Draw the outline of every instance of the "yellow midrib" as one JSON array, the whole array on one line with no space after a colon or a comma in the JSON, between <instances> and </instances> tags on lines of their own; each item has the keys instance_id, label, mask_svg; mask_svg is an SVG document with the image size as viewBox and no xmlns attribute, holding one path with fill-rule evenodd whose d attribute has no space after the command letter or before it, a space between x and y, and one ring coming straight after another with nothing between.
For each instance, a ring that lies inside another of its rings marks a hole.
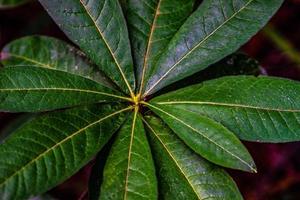
<instances>
[{"instance_id":1,"label":"yellow midrib","mask_svg":"<svg viewBox=\"0 0 300 200\"><path fill-rule=\"evenodd\" d=\"M196 189L189 179L188 176L189 175L186 175L184 171L181 167L179 163L177 161L172 153L166 145L161 139L156 132L144 118L143 120L145 123L154 134L155 136L163 146L164 148L170 156L175 163L178 168L183 175L187 181L198 198L200 200L202 199L199 195Z\"/></svg>"},{"instance_id":2,"label":"yellow midrib","mask_svg":"<svg viewBox=\"0 0 300 200\"><path fill-rule=\"evenodd\" d=\"M159 11L162 0L158 0L160 1L158 2L154 17L150 32L148 41L146 51L144 58L144 62L143 66L142 77L141 81L139 94L141 95L143 89L144 83L145 74L148 62L152 39L158 15L159 15Z\"/></svg>"},{"instance_id":3,"label":"yellow midrib","mask_svg":"<svg viewBox=\"0 0 300 200\"><path fill-rule=\"evenodd\" d=\"M221 149L229 154L233 157L237 159L245 165L249 167L249 168L255 172L256 172L256 169L255 169L245 161L237 155L233 153L229 150L225 148L208 137L198 130L193 127L182 120L171 114L153 105L145 102L142 102L142 103L162 112L172 118L189 128L194 131L198 133L203 137L207 139L209 141L217 146Z\"/></svg>"},{"instance_id":4,"label":"yellow midrib","mask_svg":"<svg viewBox=\"0 0 300 200\"><path fill-rule=\"evenodd\" d=\"M72 138L78 134L95 125L109 118L126 111L132 109L132 106L130 106L126 108L115 112L100 119L94 122L89 124L89 125L84 127L73 133L61 141L57 143L50 148L45 151L37 156L37 157L33 159L25 165L24 165L18 170L14 173L8 177L0 184L0 188L4 185L13 177L17 175L24 170L25 170L25 168L35 162L39 159L41 158L49 152L53 150L57 147L61 145L65 142Z\"/></svg>"},{"instance_id":5,"label":"yellow midrib","mask_svg":"<svg viewBox=\"0 0 300 200\"><path fill-rule=\"evenodd\" d=\"M129 147L128 154L128 163L126 172L125 185L124 191L124 195L123 199L126 200L129 198L127 197L128 191L128 185L130 170L132 147L134 138L134 134L136 121L138 112L138 106L133 107L135 108L133 120L132 124L131 135Z\"/></svg>"},{"instance_id":6,"label":"yellow midrib","mask_svg":"<svg viewBox=\"0 0 300 200\"><path fill-rule=\"evenodd\" d=\"M147 96L149 92L153 90L170 72L183 60L189 55L197 48L205 42L221 28L227 23L231 20L237 15L245 9L248 5L254 1L255 0L250 0L236 12L230 17L221 24L213 31L202 40L195 46L189 51L180 58L176 63L171 66L169 70L158 79L143 95L143 96Z\"/></svg>"},{"instance_id":7,"label":"yellow midrib","mask_svg":"<svg viewBox=\"0 0 300 200\"><path fill-rule=\"evenodd\" d=\"M124 73L111 48L105 38L102 32L98 26L96 22L92 16L88 9L82 1L83 0L80 0L80 2L83 7L91 20L94 24L97 30L97 31L107 47L114 61L117 66L122 77L125 83L129 90L131 96L133 97L134 95L134 93L131 87L126 78Z\"/></svg>"}]
</instances>

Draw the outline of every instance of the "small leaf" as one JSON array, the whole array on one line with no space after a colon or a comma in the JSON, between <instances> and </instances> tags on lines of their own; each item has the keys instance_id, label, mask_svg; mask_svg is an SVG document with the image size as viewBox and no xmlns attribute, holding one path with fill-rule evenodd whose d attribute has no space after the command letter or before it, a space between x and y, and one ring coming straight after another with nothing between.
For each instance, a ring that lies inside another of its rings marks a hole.
<instances>
[{"instance_id":1,"label":"small leaf","mask_svg":"<svg viewBox=\"0 0 300 200\"><path fill-rule=\"evenodd\" d=\"M123 5L126 9L126 14L129 32L132 45L133 53L136 68L137 82L141 85L138 87L143 87L145 74L152 68L156 60L158 59L170 40L178 30L192 11L195 0L157 0L151 1L129 0Z\"/></svg>"},{"instance_id":2,"label":"small leaf","mask_svg":"<svg viewBox=\"0 0 300 200\"><path fill-rule=\"evenodd\" d=\"M151 73L147 83L144 96L152 94L164 87L172 83L195 73L205 68L237 50L243 44L260 29L265 25L270 18L281 5L284 0L262 0L258 1L254 0L204 0L197 10L191 15L170 42L165 52L157 62Z\"/></svg>"},{"instance_id":3,"label":"small leaf","mask_svg":"<svg viewBox=\"0 0 300 200\"><path fill-rule=\"evenodd\" d=\"M82 49L93 62L125 91L130 92L133 96L133 91L135 88L135 81L133 69L133 63L130 49L131 49L125 20L120 6L118 0L89 0L39 0L51 16L70 39Z\"/></svg>"},{"instance_id":4,"label":"small leaf","mask_svg":"<svg viewBox=\"0 0 300 200\"><path fill-rule=\"evenodd\" d=\"M18 66L20 67L11 67L0 69L0 111L21 112L31 112L51 110L68 107L90 103L102 102L120 99L126 99L125 97L121 97L119 93L111 89L101 85L91 80L78 76L64 72L46 68L30 67Z\"/></svg>"},{"instance_id":5,"label":"small leaf","mask_svg":"<svg viewBox=\"0 0 300 200\"><path fill-rule=\"evenodd\" d=\"M237 187L234 182L226 172L197 155L188 148L162 121L155 117L147 115L145 123L148 130L151 146L156 163L158 174L160 193L160 199L173 200L215 199L220 199L241 200L242 196L239 192Z\"/></svg>"},{"instance_id":6,"label":"small leaf","mask_svg":"<svg viewBox=\"0 0 300 200\"><path fill-rule=\"evenodd\" d=\"M145 133L141 118L136 109L133 116L127 120L127 121L122 127L111 150L111 151L105 166L104 173L103 183L101 187L100 195L99 199L104 200L110 199L115 200L128 200L149 199L153 200L157 199L157 186L154 166L149 145Z\"/></svg>"},{"instance_id":7,"label":"small leaf","mask_svg":"<svg viewBox=\"0 0 300 200\"><path fill-rule=\"evenodd\" d=\"M300 140L300 86L299 82L285 79L270 77L234 76L232 77L225 77L184 88L153 99L152 102L161 105L169 105L175 110L180 109L193 112L205 116L207 116L222 124L230 130L237 134L239 138L251 141L274 142L283 142L296 141Z\"/></svg>"},{"instance_id":8,"label":"small leaf","mask_svg":"<svg viewBox=\"0 0 300 200\"><path fill-rule=\"evenodd\" d=\"M181 109L174 109L172 106L146 103L149 108L162 118L177 135L192 149L206 159L216 164L226 167L243 170L243 171L256 172L255 164L247 150L235 135L230 131L220 124L208 118L193 112Z\"/></svg>"},{"instance_id":9,"label":"small leaf","mask_svg":"<svg viewBox=\"0 0 300 200\"><path fill-rule=\"evenodd\" d=\"M132 108L120 109L123 107L115 105L113 106L105 104L98 105L55 112L43 115L28 123L20 129L19 129L0 146L0 195L2 199L25 199L32 195L36 195L46 191L65 180L76 172L90 160L103 146L108 141L111 136L119 127L123 121L125 116L124 112Z\"/></svg>"},{"instance_id":10,"label":"small leaf","mask_svg":"<svg viewBox=\"0 0 300 200\"><path fill-rule=\"evenodd\" d=\"M86 78L89 78L100 83L101 84L109 87L114 88L110 80L95 66L88 60L84 53L74 47L63 41L54 38L43 36L27 36L16 40L8 44L3 48L2 52L3 58L1 62L4 66L8 67L13 66L34 66L46 68L55 69L67 72L73 74L82 76Z\"/></svg>"}]
</instances>

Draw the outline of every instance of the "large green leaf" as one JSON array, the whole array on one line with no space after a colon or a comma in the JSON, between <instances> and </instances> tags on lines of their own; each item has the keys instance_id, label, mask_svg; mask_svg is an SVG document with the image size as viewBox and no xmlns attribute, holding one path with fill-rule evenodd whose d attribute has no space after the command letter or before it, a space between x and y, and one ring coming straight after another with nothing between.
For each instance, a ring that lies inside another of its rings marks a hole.
<instances>
[{"instance_id":1,"label":"large green leaf","mask_svg":"<svg viewBox=\"0 0 300 200\"><path fill-rule=\"evenodd\" d=\"M179 109L186 110L207 116L219 122L238 135L241 139L253 141L272 142L284 142L300 140L300 86L299 82L284 79L268 77L236 76L231 77L226 77L209 81L203 83L178 90L156 98L151 101L161 105L171 107L175 110Z\"/></svg>"},{"instance_id":2,"label":"large green leaf","mask_svg":"<svg viewBox=\"0 0 300 200\"><path fill-rule=\"evenodd\" d=\"M149 145L145 133L141 118L136 109L135 112L127 121L123 126L120 131L112 148L104 169L103 182L100 193L100 200L123 200L146 199L150 199L154 200L157 199L157 186L154 166Z\"/></svg>"},{"instance_id":3,"label":"large green leaf","mask_svg":"<svg viewBox=\"0 0 300 200\"><path fill-rule=\"evenodd\" d=\"M119 93L111 89L101 85L91 80L78 76L64 72L46 68L31 67L27 66L26 67L21 66L17 67L11 67L0 69L0 111L21 112L30 112L50 110L84 104L109 101L119 99L125 99L127 98L119 96Z\"/></svg>"},{"instance_id":4,"label":"large green leaf","mask_svg":"<svg viewBox=\"0 0 300 200\"><path fill-rule=\"evenodd\" d=\"M235 51L261 28L262 28L278 8L282 4L283 0L230 0L205 0L200 6L188 19L169 43L168 47L155 66L147 79L147 83L144 96L151 94L172 83L203 69L219 60L229 54Z\"/></svg>"},{"instance_id":5,"label":"large green leaf","mask_svg":"<svg viewBox=\"0 0 300 200\"><path fill-rule=\"evenodd\" d=\"M0 146L0 195L1 199L25 199L32 195L36 195L46 191L65 180L76 172L92 158L102 147L119 127L124 120L125 112L132 108L127 108L120 110L122 107L118 105L98 104L92 106L64 111L60 111L43 115L28 123L20 129L19 129Z\"/></svg>"},{"instance_id":6,"label":"large green leaf","mask_svg":"<svg viewBox=\"0 0 300 200\"><path fill-rule=\"evenodd\" d=\"M30 0L0 0L0 9L4 8L4 9L8 8L12 8L23 4L29 1Z\"/></svg>"},{"instance_id":7,"label":"large green leaf","mask_svg":"<svg viewBox=\"0 0 300 200\"><path fill-rule=\"evenodd\" d=\"M133 93L135 82L133 70L133 64L126 24L118 0L65 0L39 0L51 16L59 26L74 43L78 44L88 57L98 65L100 69L104 72L121 87L124 91Z\"/></svg>"},{"instance_id":8,"label":"large green leaf","mask_svg":"<svg viewBox=\"0 0 300 200\"><path fill-rule=\"evenodd\" d=\"M177 199L175 200L218 199L238 200L242 198L234 182L227 173L194 153L179 139L176 136L162 121L157 118L148 116L145 122L148 129L151 146L156 163L157 168L160 192L160 199L171 200Z\"/></svg>"},{"instance_id":9,"label":"large green leaf","mask_svg":"<svg viewBox=\"0 0 300 200\"><path fill-rule=\"evenodd\" d=\"M137 0L128 0L125 4L127 21L129 28L130 38L132 43L133 53L136 68L137 80L138 84L144 85L144 75L153 65L157 59L158 59L170 40L178 30L192 11L193 5L195 0L155 0L151 1Z\"/></svg>"},{"instance_id":10,"label":"large green leaf","mask_svg":"<svg viewBox=\"0 0 300 200\"><path fill-rule=\"evenodd\" d=\"M19 66L23 65L28 66L34 66L55 69L67 72L89 78L100 83L109 87L113 87L112 83L109 80L100 70L89 61L83 53L74 47L63 41L54 38L43 36L28 36L16 40L8 44L3 48L2 53L3 57L1 61L4 66Z\"/></svg>"},{"instance_id":11,"label":"large green leaf","mask_svg":"<svg viewBox=\"0 0 300 200\"><path fill-rule=\"evenodd\" d=\"M150 104L146 103L146 105L162 118L177 135L192 149L203 157L212 162L225 167L247 171L256 172L255 164L247 150L235 135L230 131L219 123L216 122L206 117L193 112L177 108L175 109L171 106L155 104Z\"/></svg>"}]
</instances>

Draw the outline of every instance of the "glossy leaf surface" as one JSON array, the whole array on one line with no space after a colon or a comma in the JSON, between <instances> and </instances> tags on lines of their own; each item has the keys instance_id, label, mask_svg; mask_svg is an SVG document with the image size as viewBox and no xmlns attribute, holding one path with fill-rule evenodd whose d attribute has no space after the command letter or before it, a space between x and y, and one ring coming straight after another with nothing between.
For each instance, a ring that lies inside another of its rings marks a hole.
<instances>
[{"instance_id":1,"label":"glossy leaf surface","mask_svg":"<svg viewBox=\"0 0 300 200\"><path fill-rule=\"evenodd\" d=\"M133 51L134 58L138 83L144 85L144 81L143 78L146 72L152 68L155 62L159 57L171 39L190 14L191 14L195 0L155 0L151 1L133 0L128 0L124 5L126 10L126 14Z\"/></svg>"},{"instance_id":2,"label":"glossy leaf surface","mask_svg":"<svg viewBox=\"0 0 300 200\"><path fill-rule=\"evenodd\" d=\"M97 105L56 112L39 117L27 124L21 129L18 130L2 144L0 146L1 167L0 170L0 193L1 199L25 199L32 195L43 193L72 175L76 172L94 156L108 140L115 131L119 128L127 110L119 106L103 105Z\"/></svg>"},{"instance_id":3,"label":"glossy leaf surface","mask_svg":"<svg viewBox=\"0 0 300 200\"><path fill-rule=\"evenodd\" d=\"M253 141L272 142L284 142L300 140L300 86L299 82L284 79L268 77L235 76L233 77L226 77L205 82L204 83L184 88L180 90L153 99L152 101L160 105L171 107L175 110L179 109L189 111L207 116L219 122L238 135L241 139Z\"/></svg>"},{"instance_id":4,"label":"glossy leaf surface","mask_svg":"<svg viewBox=\"0 0 300 200\"><path fill-rule=\"evenodd\" d=\"M151 153L142 122L141 117L136 111L122 127L118 135L112 148L104 169L103 182L100 193L100 200L132 200L149 199L153 200L157 199L157 189L155 171Z\"/></svg>"},{"instance_id":5,"label":"glossy leaf surface","mask_svg":"<svg viewBox=\"0 0 300 200\"><path fill-rule=\"evenodd\" d=\"M256 172L255 164L247 150L233 133L220 124L206 117L190 111L179 109L175 109L170 106L155 104L156 105L145 104L164 120L172 130L192 149L203 157L212 162L221 166L253 172Z\"/></svg>"},{"instance_id":6,"label":"glossy leaf surface","mask_svg":"<svg viewBox=\"0 0 300 200\"><path fill-rule=\"evenodd\" d=\"M68 107L90 103L94 103L115 100L121 98L118 92L103 86L91 80L78 76L64 72L45 68L18 66L20 67L11 67L0 69L0 111L21 112L32 112L50 110Z\"/></svg>"},{"instance_id":7,"label":"glossy leaf surface","mask_svg":"<svg viewBox=\"0 0 300 200\"><path fill-rule=\"evenodd\" d=\"M224 171L200 157L193 152L158 118L148 116L145 123L149 134L150 142L157 168L160 192L160 199L171 200L183 200L190 199L188 200L209 199L224 199L237 200L242 198L235 184L228 174Z\"/></svg>"},{"instance_id":8,"label":"glossy leaf surface","mask_svg":"<svg viewBox=\"0 0 300 200\"><path fill-rule=\"evenodd\" d=\"M45 7L47 11L69 38L81 48L91 60L113 80L126 92L133 92L135 83L133 69L133 64L126 24L121 8L117 0L104 0L102 1L96 0L40 0L41 4Z\"/></svg>"},{"instance_id":9,"label":"glossy leaf surface","mask_svg":"<svg viewBox=\"0 0 300 200\"><path fill-rule=\"evenodd\" d=\"M144 96L154 93L160 89L174 82L190 75L205 68L235 51L260 29L263 27L273 14L280 6L283 0L263 0L259 1L255 0L204 0L197 10L191 15L170 42L165 52L158 61L150 74L149 80L146 87Z\"/></svg>"},{"instance_id":10,"label":"glossy leaf surface","mask_svg":"<svg viewBox=\"0 0 300 200\"><path fill-rule=\"evenodd\" d=\"M109 80L101 71L88 60L84 53L72 46L65 42L61 40L49 37L43 36L28 36L16 40L6 45L1 52L3 56L1 60L2 64L7 67L12 66L23 66L21 65L30 66L34 66L46 68L55 69L82 76L91 79L109 87L113 87L112 83Z\"/></svg>"}]
</instances>

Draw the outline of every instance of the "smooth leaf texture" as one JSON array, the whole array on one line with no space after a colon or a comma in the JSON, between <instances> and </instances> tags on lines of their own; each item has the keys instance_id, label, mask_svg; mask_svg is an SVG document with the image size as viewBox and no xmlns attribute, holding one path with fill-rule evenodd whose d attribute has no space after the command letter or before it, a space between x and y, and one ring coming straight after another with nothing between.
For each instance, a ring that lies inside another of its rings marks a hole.
<instances>
[{"instance_id":1,"label":"smooth leaf texture","mask_svg":"<svg viewBox=\"0 0 300 200\"><path fill-rule=\"evenodd\" d=\"M136 109L135 112L122 127L118 135L112 148L104 169L103 182L100 193L100 200L132 200L149 199L153 200L157 199L157 188L155 171L151 153L141 118Z\"/></svg>"},{"instance_id":2,"label":"smooth leaf texture","mask_svg":"<svg viewBox=\"0 0 300 200\"><path fill-rule=\"evenodd\" d=\"M226 77L205 82L202 84L195 85L155 98L151 102L170 107L175 110L179 109L189 111L207 116L221 123L236 134L242 139L251 141L270 142L284 142L300 140L300 86L299 82L285 79L268 77L236 76L231 77Z\"/></svg>"},{"instance_id":3,"label":"smooth leaf texture","mask_svg":"<svg viewBox=\"0 0 300 200\"><path fill-rule=\"evenodd\" d=\"M30 66L34 66L46 68L55 69L82 76L91 79L109 87L114 88L110 80L95 66L91 63L81 51L61 40L49 37L43 36L28 36L16 40L6 45L1 52L3 56L1 60L2 64L7 67L14 66L23 66L21 65Z\"/></svg>"},{"instance_id":4,"label":"smooth leaf texture","mask_svg":"<svg viewBox=\"0 0 300 200\"><path fill-rule=\"evenodd\" d=\"M174 82L190 75L205 68L226 56L234 52L261 28L265 25L270 18L280 6L284 0L204 0L197 10L191 15L170 42L165 52L158 61L147 79L147 84L144 96L154 93L160 89Z\"/></svg>"},{"instance_id":5,"label":"smooth leaf texture","mask_svg":"<svg viewBox=\"0 0 300 200\"><path fill-rule=\"evenodd\" d=\"M4 8L4 9L8 8L12 8L23 4L29 1L30 0L0 0L0 9Z\"/></svg>"},{"instance_id":6,"label":"smooth leaf texture","mask_svg":"<svg viewBox=\"0 0 300 200\"><path fill-rule=\"evenodd\" d=\"M228 174L224 171L200 157L193 152L158 118L151 116L147 116L145 122L148 129L149 137L151 146L156 163L157 168L160 192L160 199L171 200L188 200L215 199L224 199L237 200L242 198L235 184Z\"/></svg>"},{"instance_id":7,"label":"smooth leaf texture","mask_svg":"<svg viewBox=\"0 0 300 200\"><path fill-rule=\"evenodd\" d=\"M91 80L78 76L64 72L45 68L18 66L20 67L11 67L0 69L0 111L21 112L31 112L51 110L68 107L90 103L102 102L123 99L123 97L119 96L119 93L111 89L101 85Z\"/></svg>"},{"instance_id":8,"label":"smooth leaf texture","mask_svg":"<svg viewBox=\"0 0 300 200\"><path fill-rule=\"evenodd\" d=\"M92 61L124 90L124 91L132 93L135 87L135 82L133 70L133 64L126 24L118 0L46 0L39 0L51 16L70 39L80 47Z\"/></svg>"},{"instance_id":9,"label":"smooth leaf texture","mask_svg":"<svg viewBox=\"0 0 300 200\"><path fill-rule=\"evenodd\" d=\"M145 73L153 66L155 62L160 56L167 44L187 18L191 14L195 0L153 0L149 1L137 0L128 0L124 5L126 9L126 14L129 32L132 45L135 66L136 68L137 82L144 86L144 82L143 78Z\"/></svg>"},{"instance_id":10,"label":"smooth leaf texture","mask_svg":"<svg viewBox=\"0 0 300 200\"><path fill-rule=\"evenodd\" d=\"M175 109L171 106L155 104L155 105L146 103L147 106L163 119L176 134L192 149L206 159L216 164L226 167L252 172L256 172L255 164L247 150L235 135L230 131L220 124L206 117L193 112L181 109Z\"/></svg>"},{"instance_id":11,"label":"smooth leaf texture","mask_svg":"<svg viewBox=\"0 0 300 200\"><path fill-rule=\"evenodd\" d=\"M44 192L71 176L90 160L101 148L107 142L111 136L119 127L123 121L125 114L130 108L123 108L117 105L96 104L92 106L56 112L39 117L27 124L21 129L18 130L2 144L0 146L0 156L1 160L0 175L0 196L2 200L13 199L25 199L32 195L36 195Z\"/></svg>"}]
</instances>

